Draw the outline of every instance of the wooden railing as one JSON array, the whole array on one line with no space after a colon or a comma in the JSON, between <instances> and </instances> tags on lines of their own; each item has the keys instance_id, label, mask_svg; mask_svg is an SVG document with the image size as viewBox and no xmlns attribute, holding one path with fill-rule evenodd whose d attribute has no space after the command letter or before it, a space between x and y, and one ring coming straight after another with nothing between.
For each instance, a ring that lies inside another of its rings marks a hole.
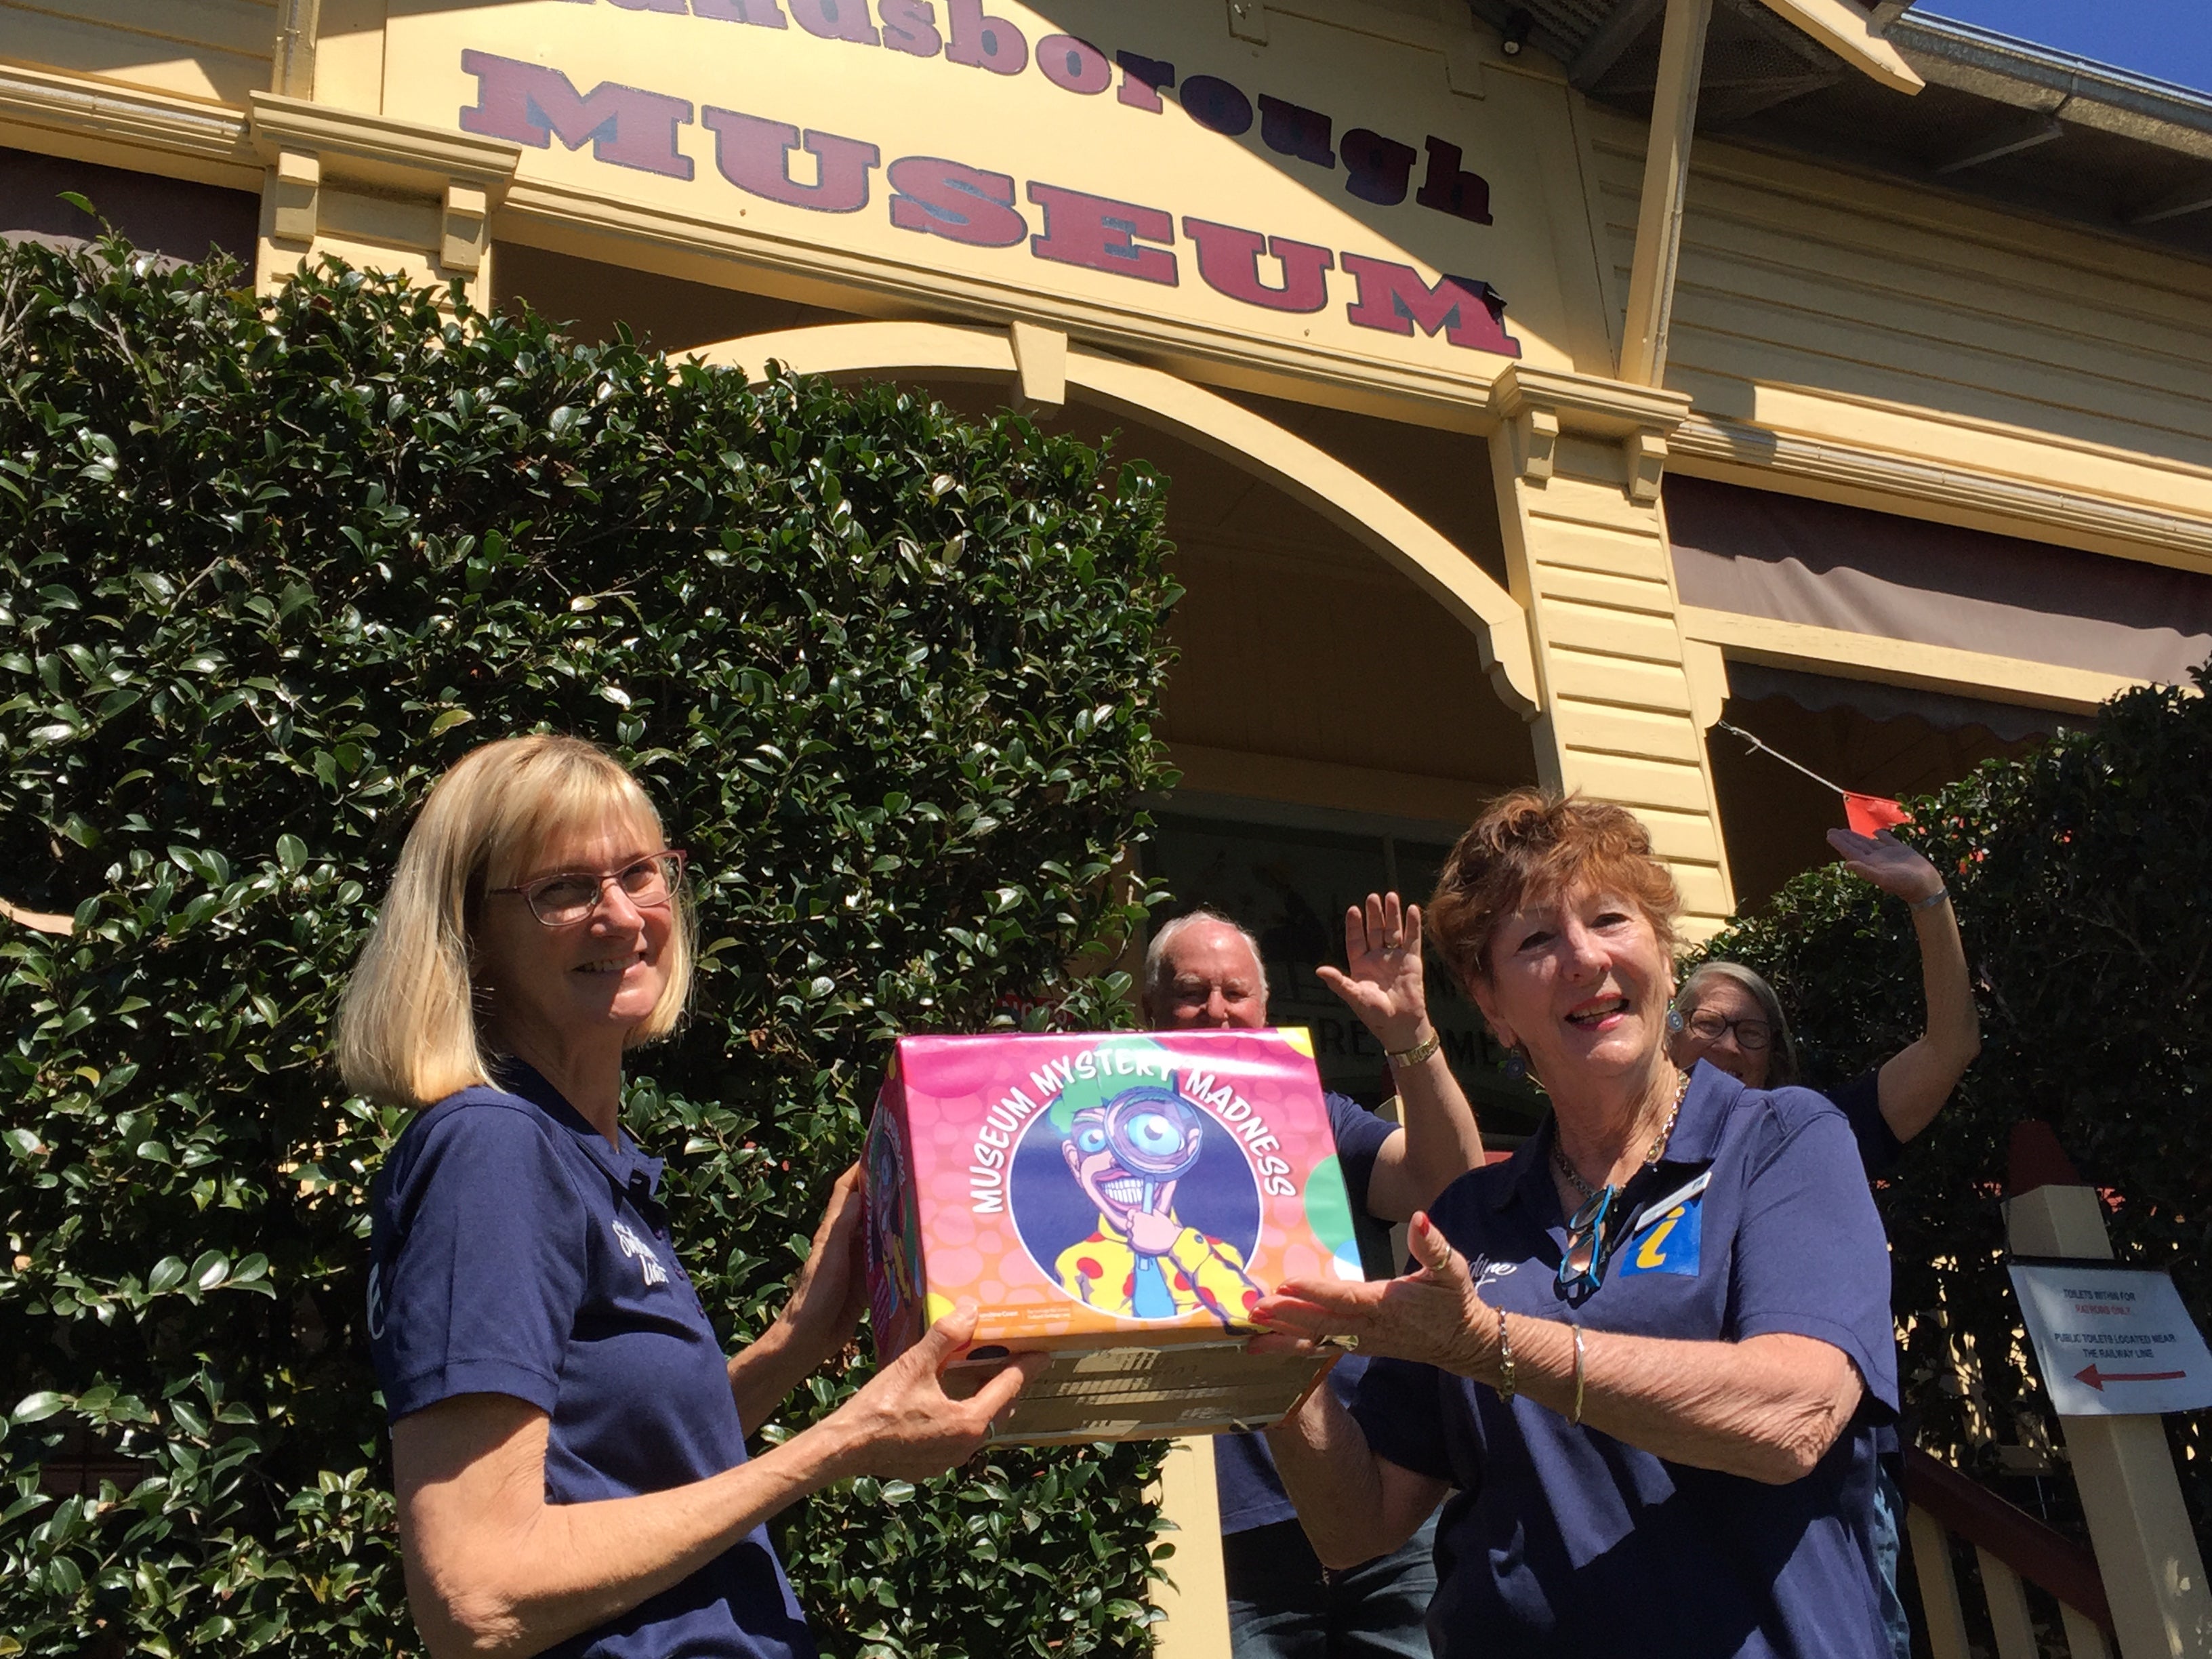
<instances>
[{"instance_id":1,"label":"wooden railing","mask_svg":"<svg viewBox=\"0 0 2212 1659\"><path fill-rule=\"evenodd\" d=\"M1974 1548L1998 1659L2043 1659L2024 1586L2033 1583L2058 1602L2069 1659L2111 1659L2114 1628L2105 1589L2094 1553L1924 1451L1907 1449L1902 1481L1908 1503L1906 1526L1933 1659L1972 1659L1951 1540L1958 1538Z\"/></svg>"},{"instance_id":2,"label":"wooden railing","mask_svg":"<svg viewBox=\"0 0 2212 1659\"><path fill-rule=\"evenodd\" d=\"M1998 1659L2041 1659L2025 1587L2036 1584L2057 1600L2071 1659L2179 1659L2212 1653L2212 1596L2160 1419L2154 1415L2063 1416L2057 1420L2091 1542L2085 1549L1930 1456L1909 1451L1905 1468L1906 1522L1933 1659L1970 1659L1950 1540L1958 1537L1974 1547ZM2009 1248L2025 1257L2111 1261L2114 1256L2100 1194L2081 1181L2048 1124L2030 1120L2014 1126L2009 1150L2006 1215Z\"/></svg>"}]
</instances>

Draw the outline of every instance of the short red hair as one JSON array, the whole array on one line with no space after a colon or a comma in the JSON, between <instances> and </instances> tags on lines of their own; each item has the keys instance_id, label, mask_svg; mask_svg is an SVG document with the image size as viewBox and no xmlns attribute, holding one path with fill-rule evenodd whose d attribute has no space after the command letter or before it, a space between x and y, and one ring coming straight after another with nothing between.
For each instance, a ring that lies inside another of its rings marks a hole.
<instances>
[{"instance_id":1,"label":"short red hair","mask_svg":"<svg viewBox=\"0 0 2212 1659\"><path fill-rule=\"evenodd\" d=\"M1490 939L1501 917L1530 904L1547 902L1569 890L1594 887L1617 893L1637 904L1671 956L1681 900L1670 872L1652 855L1650 833L1632 814L1618 805L1524 787L1497 798L1461 837L1447 860L1423 920L1455 977L1469 994L1491 976Z\"/></svg>"}]
</instances>

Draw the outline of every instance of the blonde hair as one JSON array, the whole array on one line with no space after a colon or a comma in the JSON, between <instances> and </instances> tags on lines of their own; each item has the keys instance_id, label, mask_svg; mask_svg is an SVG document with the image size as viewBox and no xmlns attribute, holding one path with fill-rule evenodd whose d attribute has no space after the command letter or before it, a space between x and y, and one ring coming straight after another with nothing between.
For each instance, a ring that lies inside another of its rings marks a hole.
<instances>
[{"instance_id":1,"label":"blonde hair","mask_svg":"<svg viewBox=\"0 0 2212 1659\"><path fill-rule=\"evenodd\" d=\"M490 1079L490 1057L477 1016L472 927L488 889L512 882L564 826L627 817L661 838L660 819L636 779L599 746L574 737L541 734L495 741L475 749L450 768L433 788L402 848L384 904L345 990L337 1022L337 1063L349 1087L385 1103L416 1109ZM687 1000L694 956L694 929L688 899L678 893L662 995L648 1015L629 1030L627 1047L665 1036L677 1024Z\"/></svg>"}]
</instances>

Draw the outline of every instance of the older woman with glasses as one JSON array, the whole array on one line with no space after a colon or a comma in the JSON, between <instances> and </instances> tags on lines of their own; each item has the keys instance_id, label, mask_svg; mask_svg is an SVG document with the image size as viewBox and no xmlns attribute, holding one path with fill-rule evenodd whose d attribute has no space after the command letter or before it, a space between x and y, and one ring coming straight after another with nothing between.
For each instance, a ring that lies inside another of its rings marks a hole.
<instances>
[{"instance_id":1,"label":"older woman with glasses","mask_svg":"<svg viewBox=\"0 0 2212 1659\"><path fill-rule=\"evenodd\" d=\"M1919 945L1926 1013L1923 1034L1887 1061L1827 1091L1852 1128L1862 1164L1870 1178L1887 1175L1899 1162L1905 1146L1929 1127L1980 1050L1980 1032L1960 927L1943 878L1927 858L1884 830L1872 836L1832 829L1827 838L1851 872L1908 905ZM1776 994L1762 976L1740 963L1711 959L1692 970L1680 988L1670 1020L1672 1058L1684 1068L1705 1060L1754 1089L1778 1087L1803 1081L1785 1014ZM1876 1548L1884 1624L1895 1659L1911 1659L1911 1621L1897 1583L1902 1538L1901 1443L1896 1429L1879 1431Z\"/></svg>"},{"instance_id":2,"label":"older woman with glasses","mask_svg":"<svg viewBox=\"0 0 2212 1659\"><path fill-rule=\"evenodd\" d=\"M1027 1376L1021 1361L965 1401L945 1395L939 1372L973 1331L973 1307L956 1311L836 1412L750 1461L744 1443L789 1390L847 1343L864 1301L857 1173L840 1178L782 1313L759 1342L726 1357L682 1263L656 1191L663 1164L641 1152L619 1125L624 1051L669 1032L684 1011L693 955L683 853L666 847L658 816L635 778L599 748L570 737L534 736L488 744L459 761L435 787L404 845L375 930L349 985L340 1020L339 1064L353 1088L416 1113L389 1155L372 1198L371 1349L388 1414L410 1603L428 1651L657 1659L678 1653L802 1659L815 1650L763 1523L806 1492L860 1473L922 1479L969 1456Z\"/></svg>"},{"instance_id":3,"label":"older woman with glasses","mask_svg":"<svg viewBox=\"0 0 2212 1659\"><path fill-rule=\"evenodd\" d=\"M1461 1177L1411 1229L1418 1272L1389 1283L1291 1282L1257 1307L1271 1346L1348 1338L1371 1363L1348 1410L1324 1389L1269 1436L1280 1472L1321 1559L1345 1566L1395 1548L1443 1498L1429 1632L1437 1659L1577 1655L1818 1656L1873 1659L1884 1652L1873 1559L1874 1431L1897 1403L1886 1245L1843 1118L1808 1090L1755 1091L1709 1065L1682 1073L1666 1052L1675 890L1641 825L1620 808L1521 790L1494 804L1455 846L1426 914L1449 967L1551 1097L1551 1118L1509 1161Z\"/></svg>"},{"instance_id":4,"label":"older woman with glasses","mask_svg":"<svg viewBox=\"0 0 2212 1659\"><path fill-rule=\"evenodd\" d=\"M1928 1128L1980 1050L1980 1031L1961 935L1943 878L1927 858L1884 830L1873 836L1837 829L1828 835L1848 869L1908 905L1919 945L1926 1014L1923 1036L1878 1066L1826 1091L1851 1123L1868 1174L1879 1176L1894 1166L1905 1145ZM1686 1068L1703 1058L1756 1090L1803 1081L1784 1012L1773 990L1759 975L1739 963L1711 960L1688 975L1677 998L1669 1048L1677 1064Z\"/></svg>"}]
</instances>

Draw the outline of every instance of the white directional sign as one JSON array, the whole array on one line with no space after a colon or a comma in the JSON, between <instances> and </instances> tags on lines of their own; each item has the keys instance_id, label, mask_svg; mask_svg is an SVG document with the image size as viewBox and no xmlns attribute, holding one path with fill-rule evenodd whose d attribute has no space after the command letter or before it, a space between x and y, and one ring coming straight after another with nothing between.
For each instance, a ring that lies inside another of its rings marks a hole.
<instances>
[{"instance_id":1,"label":"white directional sign","mask_svg":"<svg viewBox=\"0 0 2212 1659\"><path fill-rule=\"evenodd\" d=\"M2157 1413L2212 1407L2212 1356L2166 1273L2140 1270L2067 1263L2012 1265L2010 1273L2054 1407L2060 1415L2085 1416Z\"/></svg>"}]
</instances>

